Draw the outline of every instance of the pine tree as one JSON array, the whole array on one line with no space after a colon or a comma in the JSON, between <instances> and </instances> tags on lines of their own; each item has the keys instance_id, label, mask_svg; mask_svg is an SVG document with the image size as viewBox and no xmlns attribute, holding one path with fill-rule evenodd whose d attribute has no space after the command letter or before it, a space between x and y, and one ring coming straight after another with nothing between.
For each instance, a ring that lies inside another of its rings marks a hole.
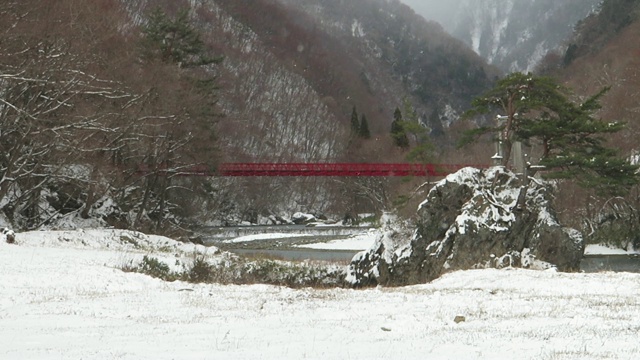
<instances>
[{"instance_id":1,"label":"pine tree","mask_svg":"<svg viewBox=\"0 0 640 360\"><path fill-rule=\"evenodd\" d=\"M367 119L365 114L362 114L359 129L359 136L364 139L370 139L371 137Z\"/></svg>"},{"instance_id":2,"label":"pine tree","mask_svg":"<svg viewBox=\"0 0 640 360\"><path fill-rule=\"evenodd\" d=\"M540 110L545 110L548 104L553 103L559 104L569 102L563 92L567 89L562 89L555 81L547 77L535 77L531 74L513 73L497 82L495 87L480 97L473 100L472 104L473 108L464 115L468 117L480 114L487 114L496 111L500 112L498 124L494 127L485 127L467 132L463 143L471 141L478 135L493 132L498 133L501 143L502 166L507 166L510 160L513 143L517 141L516 132L521 126L522 122L530 113L535 114Z\"/></svg>"},{"instance_id":3,"label":"pine tree","mask_svg":"<svg viewBox=\"0 0 640 360\"><path fill-rule=\"evenodd\" d=\"M548 104L551 111L543 113L535 119L525 118L516 132L516 136L527 141L535 139L541 144L543 150L540 158L539 165L547 169L546 177L558 179L575 179L582 187L594 189L600 193L619 194L638 182L637 172L638 166L632 165L627 159L620 157L617 150L605 146L604 135L619 132L626 126L619 122L605 122L595 118L595 114L601 107L599 100L610 88L605 88L579 105L570 102L564 103Z\"/></svg>"},{"instance_id":4,"label":"pine tree","mask_svg":"<svg viewBox=\"0 0 640 360\"><path fill-rule=\"evenodd\" d=\"M544 169L547 178L576 180L580 186L592 188L601 193L616 194L622 192L638 182L636 174L638 167L630 164L627 160L619 156L616 150L606 147L603 135L618 132L624 128L624 124L617 122L605 122L595 117L595 113L601 108L599 101L609 89L604 89L581 104L574 103L568 97L569 90L561 86L552 78L534 76L530 74L514 73L499 81L493 89L473 101L473 108L465 115L470 116L498 111L501 115L499 123L494 127L487 127L467 132L465 142L485 133L498 132L502 141L503 167L509 163L512 145L517 141L538 146L536 166L526 168L527 176L523 180L524 186L517 206L523 206L526 189L530 178L540 169Z\"/></svg>"},{"instance_id":5,"label":"pine tree","mask_svg":"<svg viewBox=\"0 0 640 360\"><path fill-rule=\"evenodd\" d=\"M404 128L403 122L402 113L399 108L396 108L394 115L394 120L391 125L391 135L395 145L399 147L404 150L409 149L409 140L406 132Z\"/></svg>"},{"instance_id":6,"label":"pine tree","mask_svg":"<svg viewBox=\"0 0 640 360\"><path fill-rule=\"evenodd\" d=\"M351 123L351 131L352 137L354 137L359 136L360 132L360 123L359 116L357 112L355 105L352 110L351 120L350 125Z\"/></svg>"},{"instance_id":7,"label":"pine tree","mask_svg":"<svg viewBox=\"0 0 640 360\"><path fill-rule=\"evenodd\" d=\"M196 29L190 24L189 19L188 10L184 9L179 12L175 19L170 18L158 6L150 14L147 23L142 30L144 35L142 43L143 53L147 58L158 58L164 62L168 62L177 64L181 67L189 67L206 65L214 63L218 63L222 61L222 57L209 57L206 53L204 43Z\"/></svg>"},{"instance_id":8,"label":"pine tree","mask_svg":"<svg viewBox=\"0 0 640 360\"><path fill-rule=\"evenodd\" d=\"M424 126L410 101L408 99L404 99L403 103L404 111L404 116L403 127L407 134L411 134L412 138L414 139L415 147L410 150L405 158L410 162L415 163L427 163L433 160L434 147L431 141L430 142L429 128Z\"/></svg>"}]
</instances>

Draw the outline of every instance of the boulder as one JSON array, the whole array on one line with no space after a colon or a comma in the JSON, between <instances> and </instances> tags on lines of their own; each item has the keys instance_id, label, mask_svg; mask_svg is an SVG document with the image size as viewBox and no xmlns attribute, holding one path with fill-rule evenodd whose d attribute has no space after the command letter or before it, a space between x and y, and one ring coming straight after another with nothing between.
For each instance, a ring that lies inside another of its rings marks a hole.
<instances>
[{"instance_id":1,"label":"boulder","mask_svg":"<svg viewBox=\"0 0 640 360\"><path fill-rule=\"evenodd\" d=\"M12 230L8 228L0 228L0 232L1 236L5 238L6 243L13 244L15 244L16 241L15 236L15 232Z\"/></svg>"},{"instance_id":2,"label":"boulder","mask_svg":"<svg viewBox=\"0 0 640 360\"><path fill-rule=\"evenodd\" d=\"M551 206L553 187L549 184L536 179L531 182L526 195L526 205L524 209L515 209L521 183L519 177L500 166L488 169L464 168L436 184L429 192L426 200L419 206L415 228L409 239L403 239L402 230L388 224L383 236L369 250L356 255L349 266L348 280L355 286L387 285L398 286L428 282L437 278L447 271L494 267L494 268L513 267L544 269L554 267L561 271L578 271L584 251L584 240L578 231L561 226Z\"/></svg>"}]
</instances>

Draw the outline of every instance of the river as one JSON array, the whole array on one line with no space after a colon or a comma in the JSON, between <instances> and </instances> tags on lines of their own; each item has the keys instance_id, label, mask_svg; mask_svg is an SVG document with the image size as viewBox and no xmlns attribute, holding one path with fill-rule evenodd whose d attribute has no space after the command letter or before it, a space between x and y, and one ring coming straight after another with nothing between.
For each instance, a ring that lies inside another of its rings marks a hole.
<instances>
[{"instance_id":1,"label":"river","mask_svg":"<svg viewBox=\"0 0 640 360\"><path fill-rule=\"evenodd\" d=\"M368 231L369 228L329 226L315 227L308 227L301 225L293 225L289 226L252 226L227 228L223 227L213 227L205 229L205 244L216 246L239 255L251 257L262 257L292 261L300 261L309 260L348 263L359 250L318 250L297 247L300 245L323 242L339 239L344 239ZM585 255L581 263L581 271L588 273L607 271L640 273L640 254L622 255L590 255ZM281 238L275 237L262 240L230 243L224 242L230 239L260 234L286 234Z\"/></svg>"},{"instance_id":2,"label":"river","mask_svg":"<svg viewBox=\"0 0 640 360\"><path fill-rule=\"evenodd\" d=\"M581 262L581 270L585 272L601 272L605 271L622 272L627 272L640 273L640 256L636 253L631 255L586 255Z\"/></svg>"}]
</instances>

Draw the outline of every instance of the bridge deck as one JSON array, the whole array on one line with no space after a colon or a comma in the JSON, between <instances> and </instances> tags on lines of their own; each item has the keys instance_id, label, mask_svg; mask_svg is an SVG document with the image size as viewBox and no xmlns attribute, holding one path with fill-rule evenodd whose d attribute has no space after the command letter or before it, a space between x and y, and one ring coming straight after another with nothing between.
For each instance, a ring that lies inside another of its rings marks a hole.
<instances>
[{"instance_id":1,"label":"bridge deck","mask_svg":"<svg viewBox=\"0 0 640 360\"><path fill-rule=\"evenodd\" d=\"M181 171L179 175L188 176L256 177L260 176L267 177L302 177L306 176L327 177L344 177L361 176L365 177L416 176L445 176L462 168L469 166L479 167L476 165L430 164L403 164L381 163L373 164L351 163L223 163L215 170L204 167L196 167Z\"/></svg>"}]
</instances>

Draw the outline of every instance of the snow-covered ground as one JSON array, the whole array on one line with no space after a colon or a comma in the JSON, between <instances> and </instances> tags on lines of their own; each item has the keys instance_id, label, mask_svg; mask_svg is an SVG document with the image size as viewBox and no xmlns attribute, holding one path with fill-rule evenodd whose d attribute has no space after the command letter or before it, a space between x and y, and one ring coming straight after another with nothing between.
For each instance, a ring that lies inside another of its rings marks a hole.
<instances>
[{"instance_id":1,"label":"snow-covered ground","mask_svg":"<svg viewBox=\"0 0 640 360\"><path fill-rule=\"evenodd\" d=\"M180 244L168 239L129 232L107 231L39 232L17 234L18 245L0 244L0 359L510 359L640 359L640 274L617 273L575 274L518 270L481 270L450 273L430 284L400 288L300 290L261 285L245 286L197 285L181 282L168 283L139 274L122 272L117 267L148 254L179 262L186 261L195 252L213 251L197 246ZM466 321L455 323L455 316L463 316Z\"/></svg>"},{"instance_id":2,"label":"snow-covered ground","mask_svg":"<svg viewBox=\"0 0 640 360\"><path fill-rule=\"evenodd\" d=\"M259 234L242 236L227 240L223 242L228 243L235 243L248 242L278 239L292 238L305 237L314 236L311 234L302 234L280 233L267 233L263 234Z\"/></svg>"},{"instance_id":3,"label":"snow-covered ground","mask_svg":"<svg viewBox=\"0 0 640 360\"><path fill-rule=\"evenodd\" d=\"M585 251L585 255L621 255L638 254L638 251L629 250L629 251L617 248L613 248L603 245L597 245L593 244L591 245L587 245Z\"/></svg>"},{"instance_id":4,"label":"snow-covered ground","mask_svg":"<svg viewBox=\"0 0 640 360\"><path fill-rule=\"evenodd\" d=\"M380 229L371 229L369 230L342 240L332 240L332 241L300 245L297 247L320 250L352 250L357 251L366 250L370 248L378 237L382 235Z\"/></svg>"}]
</instances>

